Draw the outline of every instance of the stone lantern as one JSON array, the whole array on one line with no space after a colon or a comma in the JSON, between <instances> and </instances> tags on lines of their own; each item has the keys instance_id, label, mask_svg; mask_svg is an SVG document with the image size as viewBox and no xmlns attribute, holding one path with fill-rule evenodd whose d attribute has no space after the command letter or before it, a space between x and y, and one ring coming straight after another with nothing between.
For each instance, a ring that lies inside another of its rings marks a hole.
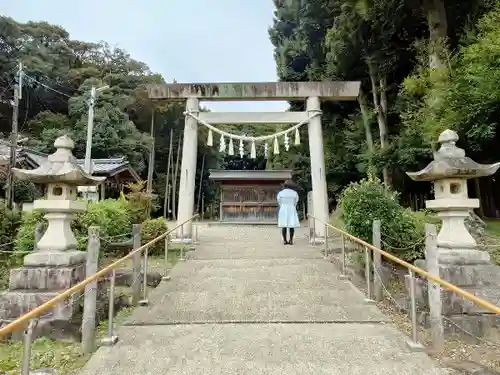
<instances>
[{"instance_id":1,"label":"stone lantern","mask_svg":"<svg viewBox=\"0 0 500 375\"><path fill-rule=\"evenodd\" d=\"M477 163L465 155L465 151L455 145L459 138L456 132L450 130L446 130L439 135L440 149L434 153L434 160L422 170L417 172L407 172L408 176L415 181L429 181L433 183L435 199L426 201L426 207L436 212L443 222L437 238L437 256L441 278L493 303L497 303L499 298L497 291L497 286L500 281L500 267L491 264L489 252L477 250L477 243L465 225L465 219L469 217L471 210L479 207L479 199L469 199L467 188L467 180L492 175L499 169L500 163L487 165ZM456 317L455 322L461 325L465 324L469 330L479 335L485 332L478 332L477 328L487 326L482 316L477 314L487 312L472 302L464 300L453 292L442 291L443 307L443 313L451 317ZM419 266L425 267L425 262L418 262Z\"/></svg>"},{"instance_id":2,"label":"stone lantern","mask_svg":"<svg viewBox=\"0 0 500 375\"><path fill-rule=\"evenodd\" d=\"M76 163L76 159L73 155L74 143L68 136L60 136L54 143L56 151L47 158L37 169L29 170L14 168L13 173L17 179L46 185L46 194L45 199L35 200L33 208L45 214L48 226L33 252L25 256L23 267L11 270L9 285L9 291L3 297L0 310L4 313L0 318L11 320L49 300L64 290L83 280L85 276L85 267L86 251L77 251L77 242L71 228L71 223L76 213L85 211L87 207L87 202L77 200L77 186L94 186L102 181L104 177L94 177L88 174ZM44 322L69 322L74 314L77 304L75 300L55 306Z\"/></svg>"},{"instance_id":3,"label":"stone lantern","mask_svg":"<svg viewBox=\"0 0 500 375\"><path fill-rule=\"evenodd\" d=\"M435 199L426 201L426 207L437 212L438 216L442 219L442 226L437 238L437 242L439 250L439 259L441 263L452 263L456 261L463 262L465 256L473 258L475 262L488 263L490 259L488 253L475 251L477 244L465 225L465 219L469 216L470 210L479 207L479 200L468 198L467 180L492 175L499 169L500 163L488 165L480 164L465 156L465 151L455 145L458 140L458 134L451 130L445 130L439 137L438 141L441 145L440 149L434 153L434 160L426 167L418 172L407 172L408 176L415 181L433 181Z\"/></svg>"}]
</instances>

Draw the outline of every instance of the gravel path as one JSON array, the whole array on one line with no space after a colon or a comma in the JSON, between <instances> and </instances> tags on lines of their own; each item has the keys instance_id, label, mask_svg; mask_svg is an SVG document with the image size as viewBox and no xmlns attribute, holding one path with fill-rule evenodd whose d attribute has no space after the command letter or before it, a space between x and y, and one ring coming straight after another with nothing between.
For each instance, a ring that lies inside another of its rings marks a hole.
<instances>
[{"instance_id":1,"label":"gravel path","mask_svg":"<svg viewBox=\"0 0 500 375\"><path fill-rule=\"evenodd\" d=\"M226 375L243 374L261 375L296 374L363 375L367 374L402 375L443 375L451 372L440 368L425 353L411 353L405 345L406 337L390 324L390 320L376 306L365 303L363 294L348 281L339 279L339 273L333 265L322 258L319 250L308 245L304 229L298 230L295 246L282 246L279 232L275 227L227 226L201 226L200 231L200 244L185 263L178 264L171 273L172 280L160 284L149 297L151 306L137 308L118 331L119 343L111 348L101 347L79 374L83 375L154 374Z\"/></svg>"}]
</instances>

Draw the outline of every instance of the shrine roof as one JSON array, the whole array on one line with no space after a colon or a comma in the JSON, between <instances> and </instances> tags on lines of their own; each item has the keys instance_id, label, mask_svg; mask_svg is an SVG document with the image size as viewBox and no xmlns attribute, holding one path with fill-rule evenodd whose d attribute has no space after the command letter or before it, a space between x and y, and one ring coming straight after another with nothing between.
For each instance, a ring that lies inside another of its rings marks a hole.
<instances>
[{"instance_id":1,"label":"shrine roof","mask_svg":"<svg viewBox=\"0 0 500 375\"><path fill-rule=\"evenodd\" d=\"M284 181L292 178L292 170L209 170L210 175L209 176L210 179L216 181L248 181L257 180L261 181L265 180L270 181Z\"/></svg>"}]
</instances>

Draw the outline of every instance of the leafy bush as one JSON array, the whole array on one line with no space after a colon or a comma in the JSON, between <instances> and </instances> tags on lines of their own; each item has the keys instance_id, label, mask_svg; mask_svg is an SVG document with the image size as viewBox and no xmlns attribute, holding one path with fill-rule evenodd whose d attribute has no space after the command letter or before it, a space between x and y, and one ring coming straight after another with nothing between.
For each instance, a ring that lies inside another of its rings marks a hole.
<instances>
[{"instance_id":1,"label":"leafy bush","mask_svg":"<svg viewBox=\"0 0 500 375\"><path fill-rule=\"evenodd\" d=\"M98 226L100 237L104 239L121 236L127 233L131 233L131 225L130 214L127 202L119 199L108 199L100 201L90 202L87 210L78 216L74 226L78 244L78 248L82 250L86 250L88 235L88 228L91 226ZM101 241L101 248L105 248L106 241ZM111 242L118 242L124 239L121 237L116 240Z\"/></svg>"},{"instance_id":2,"label":"leafy bush","mask_svg":"<svg viewBox=\"0 0 500 375\"><path fill-rule=\"evenodd\" d=\"M159 236L168 230L164 217L154 219L149 219L143 222L141 228L141 238L142 244L144 244ZM159 241L149 248L149 255L158 255L163 254L164 248L164 241Z\"/></svg>"},{"instance_id":3,"label":"leafy bush","mask_svg":"<svg viewBox=\"0 0 500 375\"><path fill-rule=\"evenodd\" d=\"M46 222L44 218L42 213L35 211L28 212L23 212L22 217L21 223L17 232L15 239L15 250L23 254L34 250L35 240L35 230L38 223L44 223L46 226Z\"/></svg>"},{"instance_id":4,"label":"leafy bush","mask_svg":"<svg viewBox=\"0 0 500 375\"><path fill-rule=\"evenodd\" d=\"M78 244L78 249L85 250L87 245L88 232L88 228L93 225L100 227L100 234L101 238L112 237L117 236L131 232L131 224L130 215L127 202L122 200L107 199L102 201L94 202L90 202L88 208L85 212L78 214L76 220L71 224ZM34 236L36 225L44 222L43 214L35 211L22 213L22 222L16 235L15 246L15 250L23 253L33 251L34 247ZM102 241L102 248L105 248L105 241Z\"/></svg>"},{"instance_id":5,"label":"leafy bush","mask_svg":"<svg viewBox=\"0 0 500 375\"><path fill-rule=\"evenodd\" d=\"M4 252L0 254L0 290L3 290L7 284L10 267L17 265L20 260L18 256L14 256L8 252L13 248L12 243L14 241L17 230L19 228L21 221L21 214L19 210L8 210L2 202L0 202L0 245L2 245L0 249Z\"/></svg>"},{"instance_id":6,"label":"leafy bush","mask_svg":"<svg viewBox=\"0 0 500 375\"><path fill-rule=\"evenodd\" d=\"M4 244L11 243L14 241L18 228L21 223L21 212L16 209L10 210L5 206L4 202L0 202L0 244Z\"/></svg>"},{"instance_id":7,"label":"leafy bush","mask_svg":"<svg viewBox=\"0 0 500 375\"><path fill-rule=\"evenodd\" d=\"M39 199L42 195L40 190L34 183L25 181L18 180L14 180L14 202L32 202L37 199Z\"/></svg>"},{"instance_id":8,"label":"leafy bush","mask_svg":"<svg viewBox=\"0 0 500 375\"><path fill-rule=\"evenodd\" d=\"M342 192L339 204L342 220L347 231L352 234L368 242L372 242L372 221L378 218L381 222L381 230L384 249L394 254L402 259L410 262L423 257L424 243L424 227L426 220L426 213L416 213L404 208L399 204L396 192L386 189L379 179L370 178L351 184Z\"/></svg>"},{"instance_id":9,"label":"leafy bush","mask_svg":"<svg viewBox=\"0 0 500 375\"><path fill-rule=\"evenodd\" d=\"M157 199L156 195L148 193L145 189L146 185L146 181L140 181L136 183L130 183L125 186L130 192L122 196L122 198L127 200L132 222L134 224L142 223L149 218L150 214L150 210L154 211L158 208L157 203Z\"/></svg>"}]
</instances>

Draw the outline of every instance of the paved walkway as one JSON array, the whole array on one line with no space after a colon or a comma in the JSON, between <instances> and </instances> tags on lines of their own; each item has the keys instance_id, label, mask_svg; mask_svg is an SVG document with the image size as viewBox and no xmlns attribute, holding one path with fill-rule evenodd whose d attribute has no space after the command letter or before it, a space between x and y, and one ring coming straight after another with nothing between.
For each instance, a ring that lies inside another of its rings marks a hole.
<instances>
[{"instance_id":1,"label":"paved walkway","mask_svg":"<svg viewBox=\"0 0 500 375\"><path fill-rule=\"evenodd\" d=\"M441 375L448 374L423 353L412 353L406 349L404 337L375 306L366 304L363 295L348 281L338 279L339 273L332 264L322 259L320 252L308 245L304 229L298 232L295 246L282 246L277 228L271 227L201 227L200 232L201 243L188 261L177 265L171 274L172 280L160 284L150 296L150 306L137 308L118 333L120 340L116 346L99 348L80 375L147 375L151 374L228 375L243 374L262 375L335 374L350 375Z\"/></svg>"}]
</instances>

